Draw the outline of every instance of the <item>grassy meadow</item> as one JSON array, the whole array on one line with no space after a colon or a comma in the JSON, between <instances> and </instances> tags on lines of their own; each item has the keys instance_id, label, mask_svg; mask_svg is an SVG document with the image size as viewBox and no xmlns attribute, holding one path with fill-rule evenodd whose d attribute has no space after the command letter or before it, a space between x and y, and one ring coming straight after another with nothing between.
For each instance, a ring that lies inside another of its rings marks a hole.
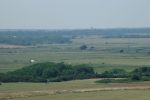
<instances>
[{"instance_id":1,"label":"grassy meadow","mask_svg":"<svg viewBox=\"0 0 150 100\"><path fill-rule=\"evenodd\" d=\"M121 83L111 83L107 84L99 83L95 83L96 80L99 80L97 79L90 79L88 80L79 80L64 82L59 82L44 84L46 83L2 83L4 84L0 86L0 100L42 100L40 99L47 100L86 100L84 99L89 100L93 99L96 100L100 99L107 100L117 100L115 99L122 100L127 100L127 98L130 98L130 100L148 100L150 92L149 88L150 88L149 83L150 85L150 82L141 82L125 83L119 84Z\"/></svg>"},{"instance_id":2,"label":"grassy meadow","mask_svg":"<svg viewBox=\"0 0 150 100\"><path fill-rule=\"evenodd\" d=\"M11 99L14 100L101 100L99 99L104 100L149 100L149 98L150 90L138 90L140 91L134 90L120 90L118 91L102 91L94 92L78 93L73 93L63 94L48 96L39 96L35 97L25 98ZM130 99L127 99L128 98Z\"/></svg>"},{"instance_id":3,"label":"grassy meadow","mask_svg":"<svg viewBox=\"0 0 150 100\"><path fill-rule=\"evenodd\" d=\"M122 68L128 71L130 71L134 69L135 68L143 66L149 66L150 64L149 59L150 61L150 55L149 53L150 49L149 47L150 43L150 39L148 38L103 38L99 36L90 36L86 37L79 37L75 39L73 39L71 44L54 44L44 45L30 46L26 46L10 48L9 49L7 45L5 49L4 46L0 48L0 72L5 72L15 70L22 67L30 65L30 60L33 59L37 62L35 63L42 62L48 62L46 61L53 62L63 62L71 64L87 64L94 67L97 72L101 72L107 70L115 68ZM85 44L88 46L87 50L80 50L80 46L82 45ZM122 54L119 50L123 50ZM91 47L95 47L93 48L91 50Z\"/></svg>"},{"instance_id":4,"label":"grassy meadow","mask_svg":"<svg viewBox=\"0 0 150 100\"><path fill-rule=\"evenodd\" d=\"M103 38L99 36L87 36L83 37L78 37L72 40L72 44L53 44L43 45L29 46L9 47L9 45L4 45L0 46L0 73L4 73L18 69L33 64L29 61L32 59L35 60L35 63L42 62L63 62L74 65L81 64L87 64L95 69L96 72L100 73L104 71L112 69L117 68L125 69L127 71L131 71L137 67L146 66L150 66L150 39L148 38ZM100 83L95 83L96 79L92 79L88 80L78 80L65 82L45 83L3 83L0 86L0 100L42 100L40 99L47 100L101 100L149 100L150 90L150 82L116 83L110 83L106 84ZM87 50L80 50L80 46L84 44L88 46ZM92 50L91 47L95 47ZM120 52L121 49L124 52Z\"/></svg>"}]
</instances>

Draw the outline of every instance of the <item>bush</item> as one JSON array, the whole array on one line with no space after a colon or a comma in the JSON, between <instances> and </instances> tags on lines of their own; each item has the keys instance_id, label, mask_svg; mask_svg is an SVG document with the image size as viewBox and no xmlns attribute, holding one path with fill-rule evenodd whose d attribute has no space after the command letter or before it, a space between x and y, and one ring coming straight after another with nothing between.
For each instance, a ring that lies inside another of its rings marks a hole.
<instances>
[{"instance_id":1,"label":"bush","mask_svg":"<svg viewBox=\"0 0 150 100\"><path fill-rule=\"evenodd\" d=\"M123 53L124 53L124 50L121 50L118 52Z\"/></svg>"},{"instance_id":2,"label":"bush","mask_svg":"<svg viewBox=\"0 0 150 100\"><path fill-rule=\"evenodd\" d=\"M113 70L106 71L101 74L101 77L106 78L124 78L128 76L128 74L125 70L121 69L111 69Z\"/></svg>"},{"instance_id":3,"label":"bush","mask_svg":"<svg viewBox=\"0 0 150 100\"><path fill-rule=\"evenodd\" d=\"M87 49L87 45L83 45L81 46L80 47L81 50L86 50Z\"/></svg>"},{"instance_id":4,"label":"bush","mask_svg":"<svg viewBox=\"0 0 150 100\"><path fill-rule=\"evenodd\" d=\"M97 75L97 77L112 78L126 78L124 79L105 79L96 81L96 83L126 83L131 82L146 81L150 81L150 67L140 67L142 68L138 68L132 71L130 74L121 69L115 69L108 71L106 71L99 75Z\"/></svg>"},{"instance_id":5,"label":"bush","mask_svg":"<svg viewBox=\"0 0 150 100\"><path fill-rule=\"evenodd\" d=\"M138 68L133 71L132 70L132 74L139 74L143 76L150 76L150 67L140 67L142 68Z\"/></svg>"},{"instance_id":6,"label":"bush","mask_svg":"<svg viewBox=\"0 0 150 100\"><path fill-rule=\"evenodd\" d=\"M145 80L150 80L150 67L140 67L142 68L138 68L131 72L131 79L134 80L142 80L147 81Z\"/></svg>"},{"instance_id":7,"label":"bush","mask_svg":"<svg viewBox=\"0 0 150 100\"><path fill-rule=\"evenodd\" d=\"M133 74L131 77L132 80L141 80L142 78L142 76L138 74Z\"/></svg>"},{"instance_id":8,"label":"bush","mask_svg":"<svg viewBox=\"0 0 150 100\"><path fill-rule=\"evenodd\" d=\"M150 77L148 76L143 76L142 79L144 81L150 81Z\"/></svg>"}]
</instances>

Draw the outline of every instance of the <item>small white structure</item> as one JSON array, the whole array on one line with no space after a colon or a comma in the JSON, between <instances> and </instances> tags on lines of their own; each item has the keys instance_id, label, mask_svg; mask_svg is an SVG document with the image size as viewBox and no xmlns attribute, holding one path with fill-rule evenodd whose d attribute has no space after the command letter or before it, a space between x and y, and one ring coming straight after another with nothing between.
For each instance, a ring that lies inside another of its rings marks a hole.
<instances>
[{"instance_id":1,"label":"small white structure","mask_svg":"<svg viewBox=\"0 0 150 100\"><path fill-rule=\"evenodd\" d=\"M32 59L31 58L30 63L34 63L36 61Z\"/></svg>"},{"instance_id":2,"label":"small white structure","mask_svg":"<svg viewBox=\"0 0 150 100\"><path fill-rule=\"evenodd\" d=\"M18 36L13 36L13 38L16 38Z\"/></svg>"}]
</instances>

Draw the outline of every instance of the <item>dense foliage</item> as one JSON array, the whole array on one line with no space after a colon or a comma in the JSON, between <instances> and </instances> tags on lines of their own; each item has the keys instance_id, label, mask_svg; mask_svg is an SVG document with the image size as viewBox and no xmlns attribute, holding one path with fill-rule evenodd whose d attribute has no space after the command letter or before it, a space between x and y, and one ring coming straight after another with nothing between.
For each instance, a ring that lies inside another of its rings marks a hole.
<instances>
[{"instance_id":1,"label":"dense foliage","mask_svg":"<svg viewBox=\"0 0 150 100\"><path fill-rule=\"evenodd\" d=\"M150 67L140 67L142 68L138 68L134 70L130 73L126 73L122 70L115 70L117 69L109 71L106 71L100 75L102 75L102 77L107 78L105 79L96 81L96 83L124 83L131 82L146 81L150 81ZM108 79L110 78L123 78L121 79Z\"/></svg>"},{"instance_id":2,"label":"dense foliage","mask_svg":"<svg viewBox=\"0 0 150 100\"><path fill-rule=\"evenodd\" d=\"M134 70L131 74L131 79L134 80L146 80L144 81L150 80L150 67L140 67L142 68L138 68Z\"/></svg>"},{"instance_id":3,"label":"dense foliage","mask_svg":"<svg viewBox=\"0 0 150 100\"><path fill-rule=\"evenodd\" d=\"M128 77L128 74L125 70L121 69L114 69L107 71L103 72L100 76L104 78L121 78Z\"/></svg>"},{"instance_id":4,"label":"dense foliage","mask_svg":"<svg viewBox=\"0 0 150 100\"><path fill-rule=\"evenodd\" d=\"M49 82L55 82L71 80L78 79L85 79L94 77L95 75L93 68L85 66L86 65L81 65L75 66L69 65L62 63L52 63L49 62L45 63L41 63L35 64L31 66L25 67L21 69L11 72L9 72L5 74L1 74L0 77L0 81L3 82Z\"/></svg>"},{"instance_id":5,"label":"dense foliage","mask_svg":"<svg viewBox=\"0 0 150 100\"><path fill-rule=\"evenodd\" d=\"M85 65L78 65L74 66L67 64L61 63L57 63L48 62L44 63L40 63L29 66L12 72L5 73L0 73L0 82L56 82L72 80L80 79L97 78L105 78L102 80L96 81L99 83L121 83L139 81L149 81L150 79L150 67L144 67L138 68L134 70L131 72L126 72L125 70L121 69L114 69L107 71L104 72L100 74L95 73L93 69L94 68L89 67ZM115 79L109 79L111 78L124 78L122 79L117 80Z\"/></svg>"},{"instance_id":6,"label":"dense foliage","mask_svg":"<svg viewBox=\"0 0 150 100\"><path fill-rule=\"evenodd\" d=\"M86 50L87 49L87 45L82 45L81 47L80 45L80 50Z\"/></svg>"}]
</instances>

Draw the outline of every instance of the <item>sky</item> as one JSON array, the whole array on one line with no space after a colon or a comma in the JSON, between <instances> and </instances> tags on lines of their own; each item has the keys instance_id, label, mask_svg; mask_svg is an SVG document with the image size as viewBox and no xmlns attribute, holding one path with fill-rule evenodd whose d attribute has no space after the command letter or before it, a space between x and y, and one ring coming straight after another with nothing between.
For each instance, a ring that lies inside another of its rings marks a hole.
<instances>
[{"instance_id":1,"label":"sky","mask_svg":"<svg viewBox=\"0 0 150 100\"><path fill-rule=\"evenodd\" d=\"M119 28L146 27L150 27L150 0L0 0L0 29L75 29L80 28L82 29L94 27L92 28Z\"/></svg>"}]
</instances>

